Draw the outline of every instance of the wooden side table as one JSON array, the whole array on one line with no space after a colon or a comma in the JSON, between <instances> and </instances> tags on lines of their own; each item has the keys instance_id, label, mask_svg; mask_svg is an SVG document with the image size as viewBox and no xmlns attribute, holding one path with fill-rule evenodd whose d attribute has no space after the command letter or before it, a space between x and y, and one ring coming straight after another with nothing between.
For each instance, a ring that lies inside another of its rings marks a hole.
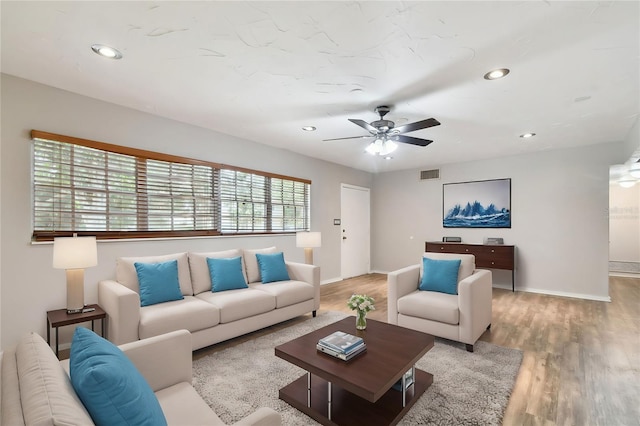
<instances>
[{"instance_id":1,"label":"wooden side table","mask_svg":"<svg viewBox=\"0 0 640 426\"><path fill-rule=\"evenodd\" d=\"M47 313L47 342L50 346L50 331L52 327L55 328L55 335L56 345L55 350L56 356L58 356L59 350L59 327L91 321L91 328L94 332L94 321L100 319L101 321L101 335L106 338L105 333L105 323L106 313L98 304L86 305L85 308L94 308L95 310L87 312L68 314L66 309L61 309L49 311Z\"/></svg>"}]
</instances>

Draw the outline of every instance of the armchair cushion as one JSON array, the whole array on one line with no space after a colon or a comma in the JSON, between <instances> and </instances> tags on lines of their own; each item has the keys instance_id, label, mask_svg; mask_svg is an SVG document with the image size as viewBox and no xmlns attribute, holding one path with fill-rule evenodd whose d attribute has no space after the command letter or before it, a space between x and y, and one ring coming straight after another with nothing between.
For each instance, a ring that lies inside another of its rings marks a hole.
<instances>
[{"instance_id":1,"label":"armchair cushion","mask_svg":"<svg viewBox=\"0 0 640 426\"><path fill-rule=\"evenodd\" d=\"M430 320L453 325L458 325L460 318L459 301L458 296L444 293L427 291L415 291L398 299L397 303L399 311L402 315Z\"/></svg>"},{"instance_id":2,"label":"armchair cushion","mask_svg":"<svg viewBox=\"0 0 640 426\"><path fill-rule=\"evenodd\" d=\"M85 328L77 327L72 342L70 356L70 373L72 385L96 424L123 425L167 425L166 420L156 396L151 388L133 364L118 347Z\"/></svg>"},{"instance_id":3,"label":"armchair cushion","mask_svg":"<svg viewBox=\"0 0 640 426\"><path fill-rule=\"evenodd\" d=\"M421 291L432 291L456 295L458 294L457 288L458 282L458 274L461 262L461 259L449 260L437 260L423 257L423 274L419 288Z\"/></svg>"}]
</instances>

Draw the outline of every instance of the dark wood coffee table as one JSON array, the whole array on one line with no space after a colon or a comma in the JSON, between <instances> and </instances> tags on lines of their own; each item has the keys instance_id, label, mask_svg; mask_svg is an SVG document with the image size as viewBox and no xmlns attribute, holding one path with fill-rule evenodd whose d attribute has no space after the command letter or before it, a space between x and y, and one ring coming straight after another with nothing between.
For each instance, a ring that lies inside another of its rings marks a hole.
<instances>
[{"instance_id":1,"label":"dark wood coffee table","mask_svg":"<svg viewBox=\"0 0 640 426\"><path fill-rule=\"evenodd\" d=\"M433 375L415 368L415 363L434 346L434 337L424 333L369 319L366 331L355 330L355 317L351 316L276 347L275 355L309 372L278 391L280 398L324 425L395 425L433 382ZM335 331L343 331L363 338L367 346L366 352L346 362L317 351L316 346L319 339L325 337ZM403 375L413 368L415 372L413 385L409 387L405 393L391 388Z\"/></svg>"}]
</instances>

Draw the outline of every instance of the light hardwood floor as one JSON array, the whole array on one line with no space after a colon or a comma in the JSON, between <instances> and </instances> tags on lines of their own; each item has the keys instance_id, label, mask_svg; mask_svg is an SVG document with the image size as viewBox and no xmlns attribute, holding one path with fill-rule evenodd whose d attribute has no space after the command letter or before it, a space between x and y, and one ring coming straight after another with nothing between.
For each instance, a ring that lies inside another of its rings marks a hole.
<instances>
[{"instance_id":1,"label":"light hardwood floor","mask_svg":"<svg viewBox=\"0 0 640 426\"><path fill-rule=\"evenodd\" d=\"M503 420L504 425L640 425L640 279L610 277L610 303L558 297L493 288L493 316L491 329L483 334L481 340L502 346L520 349L524 352L523 362ZM383 321L387 320L386 275L372 274L321 286L321 310L337 310L351 313L345 303L351 293L364 293L376 298L376 311L369 313L367 317Z\"/></svg>"}]
</instances>

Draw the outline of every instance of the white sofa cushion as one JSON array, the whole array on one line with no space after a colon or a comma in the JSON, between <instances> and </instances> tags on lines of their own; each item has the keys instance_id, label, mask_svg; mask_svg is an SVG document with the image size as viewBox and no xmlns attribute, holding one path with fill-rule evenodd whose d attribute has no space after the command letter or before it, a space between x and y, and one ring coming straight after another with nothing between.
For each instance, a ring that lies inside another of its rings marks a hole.
<instances>
[{"instance_id":1,"label":"white sofa cushion","mask_svg":"<svg viewBox=\"0 0 640 426\"><path fill-rule=\"evenodd\" d=\"M190 383L183 382L155 392L168 424L183 425L225 425L197 393Z\"/></svg>"},{"instance_id":2,"label":"white sofa cushion","mask_svg":"<svg viewBox=\"0 0 640 426\"><path fill-rule=\"evenodd\" d=\"M116 280L123 285L139 294L139 284L136 269L134 265L136 262L145 263L160 263L173 260L177 260L178 266L178 274L180 289L183 296L193 295L189 265L187 253L176 253L167 255L136 257L121 257L116 260Z\"/></svg>"},{"instance_id":3,"label":"white sofa cushion","mask_svg":"<svg viewBox=\"0 0 640 426\"><path fill-rule=\"evenodd\" d=\"M170 332L175 330L184 329L194 332L216 326L220 321L220 313L218 308L193 296L186 296L181 300L168 302L147 306L140 308L139 337L142 339Z\"/></svg>"},{"instance_id":4,"label":"white sofa cushion","mask_svg":"<svg viewBox=\"0 0 640 426\"><path fill-rule=\"evenodd\" d=\"M440 253L424 252L423 257L436 260L453 260L460 259L461 262L458 274L458 282L472 275L475 269L475 256L470 254L460 254ZM423 265L421 260L420 265L420 280L423 275Z\"/></svg>"},{"instance_id":5,"label":"white sofa cushion","mask_svg":"<svg viewBox=\"0 0 640 426\"><path fill-rule=\"evenodd\" d=\"M212 304L220 310L220 323L229 323L238 320L254 316L274 310L276 307L276 298L268 293L250 288L244 289L230 290L218 292L203 292L194 297Z\"/></svg>"},{"instance_id":6,"label":"white sofa cushion","mask_svg":"<svg viewBox=\"0 0 640 426\"><path fill-rule=\"evenodd\" d=\"M92 420L88 413L77 396L66 373L54 353L42 337L34 333L29 333L20 340L16 348L16 362L20 384L20 397L25 423L33 425L76 425L93 424Z\"/></svg>"},{"instance_id":7,"label":"white sofa cushion","mask_svg":"<svg viewBox=\"0 0 640 426\"><path fill-rule=\"evenodd\" d=\"M277 253L277 248L275 246L261 249L247 249L243 250L243 257L247 275L246 276L248 283L260 282L261 280L260 271L256 256L254 256L258 253L263 254L270 254Z\"/></svg>"},{"instance_id":8,"label":"white sofa cushion","mask_svg":"<svg viewBox=\"0 0 640 426\"><path fill-rule=\"evenodd\" d=\"M242 251L237 249L236 249L222 251L201 253L189 252L188 257L191 274L192 285L194 294L196 295L205 291L211 291L212 285L210 271L207 262L207 258L228 258L241 257L242 261ZM242 269L246 281L247 278L244 263Z\"/></svg>"},{"instance_id":9,"label":"white sofa cushion","mask_svg":"<svg viewBox=\"0 0 640 426\"><path fill-rule=\"evenodd\" d=\"M419 291L417 290L409 294L398 299L397 304L398 312L403 315L431 320L454 325L459 324L459 307L458 302L459 296L444 293L428 291Z\"/></svg>"},{"instance_id":10,"label":"white sofa cushion","mask_svg":"<svg viewBox=\"0 0 640 426\"><path fill-rule=\"evenodd\" d=\"M314 286L305 282L289 280L291 281L281 281L265 284L257 283L251 284L251 288L262 291L272 295L276 298L276 308L280 308L292 305L309 300L313 299L315 290Z\"/></svg>"}]
</instances>

